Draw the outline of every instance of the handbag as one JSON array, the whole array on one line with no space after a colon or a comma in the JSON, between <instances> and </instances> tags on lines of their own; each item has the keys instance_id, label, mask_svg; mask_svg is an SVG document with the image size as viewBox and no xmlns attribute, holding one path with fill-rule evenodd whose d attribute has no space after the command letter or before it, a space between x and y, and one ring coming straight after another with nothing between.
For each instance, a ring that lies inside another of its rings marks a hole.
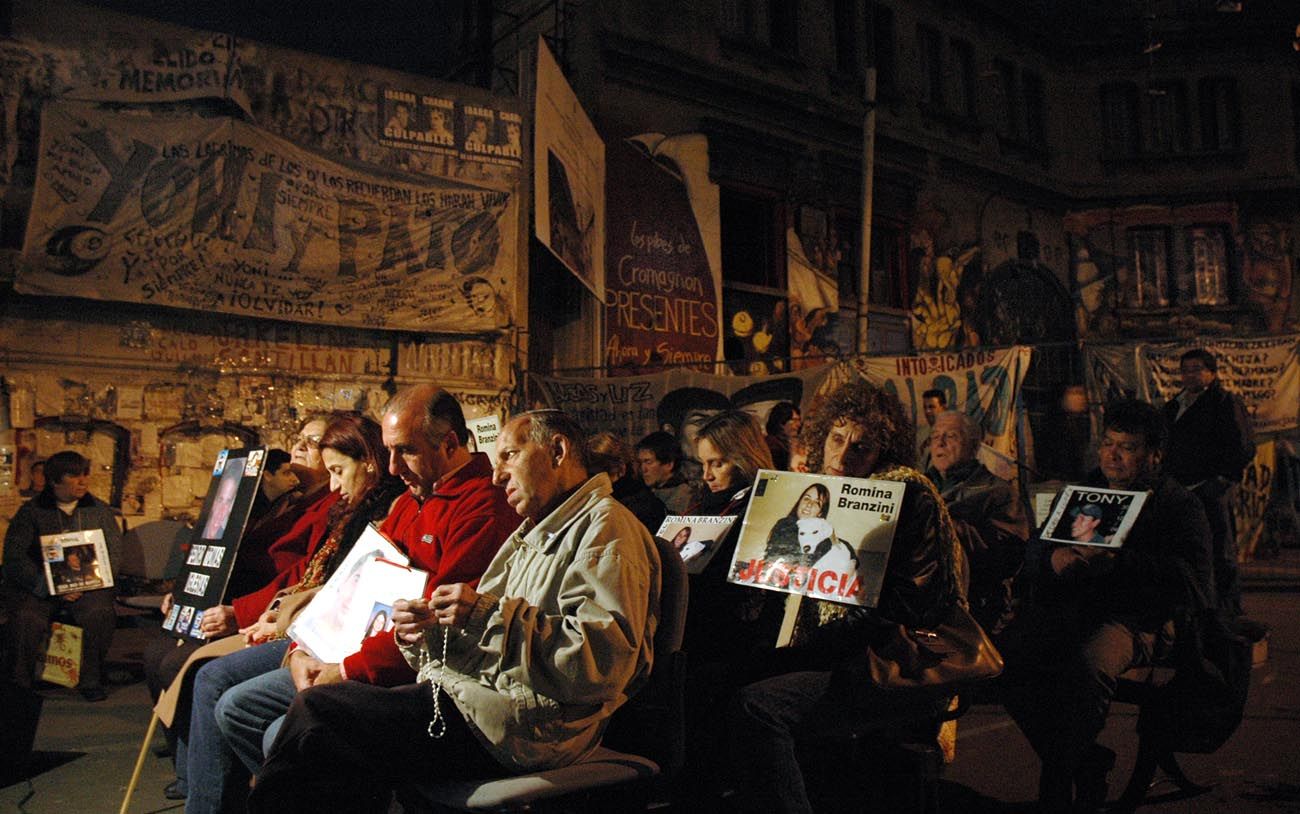
<instances>
[{"instance_id":1,"label":"handbag","mask_svg":"<svg viewBox=\"0 0 1300 814\"><path fill-rule=\"evenodd\" d=\"M880 644L870 646L867 651L868 674L875 685L883 689L950 689L958 685L990 679L1000 675L1003 669L1003 657L963 603L954 603L948 618L932 628L910 628L900 625L893 626Z\"/></svg>"},{"instance_id":2,"label":"handbag","mask_svg":"<svg viewBox=\"0 0 1300 814\"><path fill-rule=\"evenodd\" d=\"M49 637L41 654L39 679L66 687L73 688L79 684L82 661L82 649L83 629L77 626L60 622L51 622Z\"/></svg>"}]
</instances>

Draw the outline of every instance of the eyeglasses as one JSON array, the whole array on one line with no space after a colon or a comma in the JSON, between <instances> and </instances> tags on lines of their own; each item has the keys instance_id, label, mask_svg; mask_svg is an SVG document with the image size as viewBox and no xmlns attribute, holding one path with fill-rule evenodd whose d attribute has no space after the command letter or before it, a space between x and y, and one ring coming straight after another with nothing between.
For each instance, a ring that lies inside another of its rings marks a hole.
<instances>
[{"instance_id":1,"label":"eyeglasses","mask_svg":"<svg viewBox=\"0 0 1300 814\"><path fill-rule=\"evenodd\" d=\"M299 434L293 438L293 446L304 445L313 448L319 448L322 437L322 434Z\"/></svg>"}]
</instances>

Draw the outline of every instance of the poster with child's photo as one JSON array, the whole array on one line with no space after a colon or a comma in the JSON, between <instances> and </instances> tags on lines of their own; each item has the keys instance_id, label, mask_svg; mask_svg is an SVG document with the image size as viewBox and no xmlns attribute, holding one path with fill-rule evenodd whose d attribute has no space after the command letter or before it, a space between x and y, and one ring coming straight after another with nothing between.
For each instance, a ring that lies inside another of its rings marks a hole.
<instances>
[{"instance_id":1,"label":"poster with child's photo","mask_svg":"<svg viewBox=\"0 0 1300 814\"><path fill-rule=\"evenodd\" d=\"M702 573L715 554L733 525L738 520L737 516L720 517L716 516L678 516L668 515L656 532L656 536L671 543L682 559L688 573L693 574Z\"/></svg>"},{"instance_id":2,"label":"poster with child's photo","mask_svg":"<svg viewBox=\"0 0 1300 814\"><path fill-rule=\"evenodd\" d=\"M1070 485L1065 487L1057 498L1051 513L1041 530L1042 540L1063 544L1096 546L1108 548L1120 548L1133 525L1149 493Z\"/></svg>"}]
</instances>

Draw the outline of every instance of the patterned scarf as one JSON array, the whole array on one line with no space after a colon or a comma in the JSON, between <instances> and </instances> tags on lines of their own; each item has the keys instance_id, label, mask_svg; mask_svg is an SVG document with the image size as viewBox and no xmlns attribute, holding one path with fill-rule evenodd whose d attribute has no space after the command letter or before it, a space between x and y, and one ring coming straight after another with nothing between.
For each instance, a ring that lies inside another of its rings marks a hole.
<instances>
[{"instance_id":1,"label":"patterned scarf","mask_svg":"<svg viewBox=\"0 0 1300 814\"><path fill-rule=\"evenodd\" d=\"M354 512L344 506L340 511L338 516L330 518L330 531L325 541L311 557L299 582L287 592L295 593L317 587L324 583L330 574L333 560L342 540L350 527ZM342 506L341 502L335 506ZM330 514L334 514L333 508Z\"/></svg>"}]
</instances>

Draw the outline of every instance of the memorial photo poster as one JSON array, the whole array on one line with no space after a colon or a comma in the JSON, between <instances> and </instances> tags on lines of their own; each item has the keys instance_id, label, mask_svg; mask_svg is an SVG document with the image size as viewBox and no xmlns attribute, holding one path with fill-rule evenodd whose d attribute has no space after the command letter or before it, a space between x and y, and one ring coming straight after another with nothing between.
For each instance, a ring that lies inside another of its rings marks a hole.
<instances>
[{"instance_id":1,"label":"memorial photo poster","mask_svg":"<svg viewBox=\"0 0 1300 814\"><path fill-rule=\"evenodd\" d=\"M288 632L291 638L317 658L327 662L339 662L356 650L364 638L388 630L391 625L391 609L396 599L422 598L429 573L406 565L405 558L395 562L378 555L367 545L367 551L358 557L348 557L291 625ZM382 624L381 631L372 630L378 624Z\"/></svg>"},{"instance_id":2,"label":"memorial photo poster","mask_svg":"<svg viewBox=\"0 0 1300 814\"><path fill-rule=\"evenodd\" d=\"M191 536L181 538L172 559L181 563L173 594L174 606L162 624L162 628L177 635L200 639L203 611L222 602L242 536L248 523L252 505L258 493L266 452L264 448L224 449L217 454L204 503Z\"/></svg>"},{"instance_id":3,"label":"memorial photo poster","mask_svg":"<svg viewBox=\"0 0 1300 814\"><path fill-rule=\"evenodd\" d=\"M1110 548L1121 547L1148 496L1148 492L1118 490L1070 485L1064 488L1055 503L1052 513L1042 528L1041 537L1046 541L1074 545L1089 545Z\"/></svg>"},{"instance_id":4,"label":"memorial photo poster","mask_svg":"<svg viewBox=\"0 0 1300 814\"><path fill-rule=\"evenodd\" d=\"M655 536L670 542L681 557L688 573L701 574L712 558L739 516L670 516L666 517Z\"/></svg>"},{"instance_id":5,"label":"memorial photo poster","mask_svg":"<svg viewBox=\"0 0 1300 814\"><path fill-rule=\"evenodd\" d=\"M95 529L40 536L41 551L47 587L51 596L59 596L110 587L114 585L112 570L106 543L102 530Z\"/></svg>"},{"instance_id":6,"label":"memorial photo poster","mask_svg":"<svg viewBox=\"0 0 1300 814\"><path fill-rule=\"evenodd\" d=\"M737 584L869 607L877 605L905 487L901 482L760 470L757 475L727 579Z\"/></svg>"}]
</instances>

